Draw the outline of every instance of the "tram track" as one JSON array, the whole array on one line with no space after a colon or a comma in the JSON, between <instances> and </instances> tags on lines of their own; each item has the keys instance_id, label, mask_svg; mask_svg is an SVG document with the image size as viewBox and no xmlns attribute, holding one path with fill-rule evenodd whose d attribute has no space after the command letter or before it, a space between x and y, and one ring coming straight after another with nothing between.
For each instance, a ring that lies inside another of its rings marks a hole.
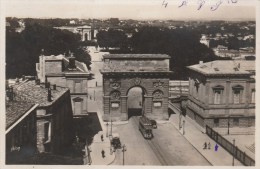
<instances>
[{"instance_id":1,"label":"tram track","mask_svg":"<svg viewBox=\"0 0 260 169\"><path fill-rule=\"evenodd\" d=\"M148 140L144 138L147 143L151 149L154 153L158 160L163 166L172 165L170 161L171 160L166 160L169 158L166 158L164 154L162 152L160 146L156 143L154 142L153 138L150 140ZM134 122L138 127L139 123L138 117L132 117L134 118ZM140 135L142 135L141 132Z\"/></svg>"}]
</instances>

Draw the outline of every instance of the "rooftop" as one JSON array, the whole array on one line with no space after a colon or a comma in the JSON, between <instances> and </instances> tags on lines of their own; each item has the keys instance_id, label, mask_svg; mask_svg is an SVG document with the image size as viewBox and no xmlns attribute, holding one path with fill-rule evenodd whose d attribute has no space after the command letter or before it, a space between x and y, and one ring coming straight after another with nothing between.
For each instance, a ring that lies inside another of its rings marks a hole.
<instances>
[{"instance_id":1,"label":"rooftop","mask_svg":"<svg viewBox=\"0 0 260 169\"><path fill-rule=\"evenodd\" d=\"M17 97L19 97L27 100L30 102L39 104L39 106L47 106L51 105L58 99L66 92L69 90L68 88L56 86L56 90L53 90L51 86L51 95L52 101L49 102L47 98L48 94L48 91L44 84L36 85L34 80L29 80L13 86L14 87L14 91Z\"/></svg>"},{"instance_id":2,"label":"rooftop","mask_svg":"<svg viewBox=\"0 0 260 169\"><path fill-rule=\"evenodd\" d=\"M63 61L64 65L64 70L62 71L67 72L72 72L70 73L74 72L77 73L75 72L84 73L89 73L89 71L85 64L82 62L80 62L76 60L75 61L76 68L74 69L69 69L68 67L69 63L69 59L63 55L58 55L56 56L52 55L50 56L44 56L44 59L48 61L48 60L53 61L51 60L55 60L59 61L57 60Z\"/></svg>"},{"instance_id":3,"label":"rooftop","mask_svg":"<svg viewBox=\"0 0 260 169\"><path fill-rule=\"evenodd\" d=\"M35 105L34 103L18 99L17 100L9 101L6 102L6 129L7 129L12 125L19 119Z\"/></svg>"},{"instance_id":4,"label":"rooftop","mask_svg":"<svg viewBox=\"0 0 260 169\"><path fill-rule=\"evenodd\" d=\"M170 56L169 56L165 54L107 54L102 57L105 59L170 59Z\"/></svg>"},{"instance_id":5,"label":"rooftop","mask_svg":"<svg viewBox=\"0 0 260 169\"><path fill-rule=\"evenodd\" d=\"M188 66L188 68L197 72L201 73L205 75L223 75L227 74L232 75L251 75L253 71L254 73L255 71L255 61L247 60L217 60L211 62L203 63L190 66Z\"/></svg>"}]
</instances>

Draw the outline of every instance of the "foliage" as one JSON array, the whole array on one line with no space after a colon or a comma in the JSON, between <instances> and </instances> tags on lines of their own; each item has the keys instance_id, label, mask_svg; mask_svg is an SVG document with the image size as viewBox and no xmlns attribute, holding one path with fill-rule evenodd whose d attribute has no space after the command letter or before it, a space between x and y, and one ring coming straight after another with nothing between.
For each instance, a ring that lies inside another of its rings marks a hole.
<instances>
[{"instance_id":1,"label":"foliage","mask_svg":"<svg viewBox=\"0 0 260 169\"><path fill-rule=\"evenodd\" d=\"M207 47L199 42L200 36L196 31L185 29L177 29L173 30L151 27L144 27L138 32L133 35L131 43L132 49L134 53L140 53L163 54L167 54L171 57L170 62L170 70L174 71L174 76L171 78L187 79L187 71L186 66L199 63L200 60L206 62L214 60L219 59L212 50Z\"/></svg>"},{"instance_id":2,"label":"foliage","mask_svg":"<svg viewBox=\"0 0 260 169\"><path fill-rule=\"evenodd\" d=\"M104 30L99 31L99 33L97 33L97 41L100 47L103 47L107 49L110 47L113 48L119 47L117 48L122 48L126 47L127 41L127 37L124 32L119 30L109 29L108 31Z\"/></svg>"},{"instance_id":3,"label":"foliage","mask_svg":"<svg viewBox=\"0 0 260 169\"><path fill-rule=\"evenodd\" d=\"M82 61L89 67L91 63L90 55L80 45L80 36L76 35L71 32L64 30L60 30L49 27L42 26L38 24L30 24L26 23L25 30L20 33L13 31L6 31L6 74L7 78L19 77L23 75L36 75L35 65L39 60L39 56L41 53L42 49L44 49L43 55L54 55L63 54L69 51L73 52L77 60Z\"/></svg>"}]
</instances>

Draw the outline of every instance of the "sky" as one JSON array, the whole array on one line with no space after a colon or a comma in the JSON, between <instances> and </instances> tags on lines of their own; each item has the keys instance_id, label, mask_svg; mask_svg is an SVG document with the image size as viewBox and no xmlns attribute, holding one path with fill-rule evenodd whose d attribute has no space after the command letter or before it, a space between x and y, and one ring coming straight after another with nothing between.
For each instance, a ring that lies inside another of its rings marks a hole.
<instances>
[{"instance_id":1,"label":"sky","mask_svg":"<svg viewBox=\"0 0 260 169\"><path fill-rule=\"evenodd\" d=\"M193 20L216 20L220 19L227 20L255 20L255 0L139 0L87 0L47 0L43 1L37 0L5 0L3 5L5 16L10 17L18 17L23 18L27 17L36 18L79 18L83 19L92 18L97 18L102 19L114 17L122 19L138 19L142 20L149 19L165 19L182 20L186 19ZM211 11L211 7L221 1L223 1L216 11ZM205 2L201 9L197 10L199 2L204 2ZM186 1L187 1L186 5L179 7L177 7ZM167 7L161 4L167 4Z\"/></svg>"}]
</instances>

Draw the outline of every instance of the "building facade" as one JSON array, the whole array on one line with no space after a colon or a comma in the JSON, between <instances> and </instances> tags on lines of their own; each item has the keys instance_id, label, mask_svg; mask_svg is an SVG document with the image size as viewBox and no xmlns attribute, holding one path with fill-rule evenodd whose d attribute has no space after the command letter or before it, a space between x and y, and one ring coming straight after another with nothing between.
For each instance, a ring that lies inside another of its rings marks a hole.
<instances>
[{"instance_id":1,"label":"building facade","mask_svg":"<svg viewBox=\"0 0 260 169\"><path fill-rule=\"evenodd\" d=\"M91 78L91 74L84 63L76 61L74 57L66 57L63 55L56 56L39 56L39 63L36 64L37 75L41 83L50 82L50 84L56 84L57 86L66 87L70 89L70 94L72 107L74 116L87 115L87 100L88 96L87 83L90 78Z\"/></svg>"},{"instance_id":2,"label":"building facade","mask_svg":"<svg viewBox=\"0 0 260 169\"><path fill-rule=\"evenodd\" d=\"M36 123L36 110L38 105L24 100L19 99L18 97L14 97L13 93L13 89L8 87L6 103L6 133L5 131L6 137L6 164L24 164L30 158L36 154L37 150L37 139L36 134L37 130Z\"/></svg>"},{"instance_id":3,"label":"building facade","mask_svg":"<svg viewBox=\"0 0 260 169\"><path fill-rule=\"evenodd\" d=\"M48 152L56 154L62 153L67 148L72 145L72 143L75 137L73 127L73 116L70 95L69 89L67 88L56 86L55 85L51 86L49 84L39 84L37 80L25 80L13 86L15 95L19 96L23 100L25 99L37 104L39 104L36 111L37 121L37 131L33 134L37 135L37 146L38 152Z\"/></svg>"},{"instance_id":4,"label":"building facade","mask_svg":"<svg viewBox=\"0 0 260 169\"><path fill-rule=\"evenodd\" d=\"M255 62L253 61L238 60L234 61L226 61L214 61L206 63L201 63L196 65L188 66L189 72L189 93L186 114L203 127L207 125L211 127L246 127L255 126Z\"/></svg>"},{"instance_id":5,"label":"building facade","mask_svg":"<svg viewBox=\"0 0 260 169\"><path fill-rule=\"evenodd\" d=\"M165 120L169 119L168 110L169 86L169 77L171 72L169 70L169 55L151 54L112 54L103 56L104 64L102 71L101 72L103 75L103 90L104 94L103 98L104 110L104 114L103 119L106 121L114 120L112 121L128 120L129 114L127 100L128 102L128 94L131 89L136 87L142 89L142 114L152 119Z\"/></svg>"}]
</instances>

